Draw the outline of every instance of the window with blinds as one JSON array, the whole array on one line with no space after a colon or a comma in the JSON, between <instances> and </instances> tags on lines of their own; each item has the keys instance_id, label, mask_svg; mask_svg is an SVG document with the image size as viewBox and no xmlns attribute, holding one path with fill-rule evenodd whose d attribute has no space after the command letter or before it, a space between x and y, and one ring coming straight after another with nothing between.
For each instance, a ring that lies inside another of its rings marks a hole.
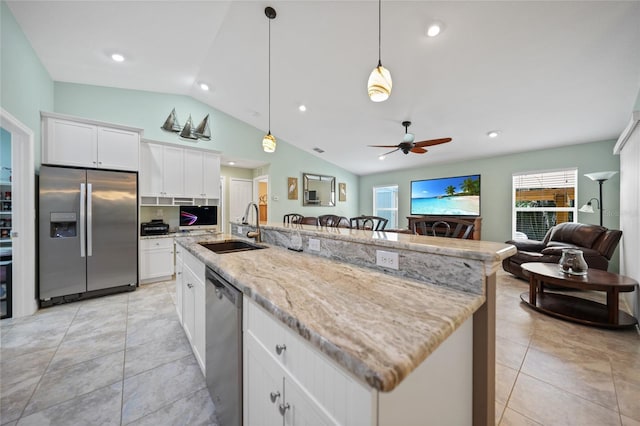
<instances>
[{"instance_id":1,"label":"window with blinds","mask_svg":"<svg viewBox=\"0 0 640 426\"><path fill-rule=\"evenodd\" d=\"M556 224L566 222L577 222L577 210L575 199L577 192L577 168L536 172L529 172L514 174L512 186L513 190L512 229L513 238L525 238L537 240L541 240L549 229Z\"/></svg>"}]
</instances>

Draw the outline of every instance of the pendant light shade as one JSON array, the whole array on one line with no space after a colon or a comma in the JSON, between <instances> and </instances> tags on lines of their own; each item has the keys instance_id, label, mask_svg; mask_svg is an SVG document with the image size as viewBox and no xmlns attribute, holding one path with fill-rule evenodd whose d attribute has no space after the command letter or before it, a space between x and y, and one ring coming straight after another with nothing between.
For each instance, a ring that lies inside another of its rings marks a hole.
<instances>
[{"instance_id":1,"label":"pendant light shade","mask_svg":"<svg viewBox=\"0 0 640 426\"><path fill-rule=\"evenodd\" d=\"M378 64L371 73L368 80L368 95L373 102L381 102L386 100L390 96L392 87L392 81L390 72L382 66L381 59L381 0L379 0L379 38L378 43L379 57Z\"/></svg>"},{"instance_id":2,"label":"pendant light shade","mask_svg":"<svg viewBox=\"0 0 640 426\"><path fill-rule=\"evenodd\" d=\"M269 20L268 41L269 50L268 55L268 113L269 129L267 135L264 136L262 143L262 145L264 152L271 153L275 152L276 148L276 138L271 134L270 129L270 116L271 94L271 81L270 77L271 65L271 33L270 29L271 21L276 18L276 11L271 7L265 7L265 14Z\"/></svg>"},{"instance_id":3,"label":"pendant light shade","mask_svg":"<svg viewBox=\"0 0 640 426\"><path fill-rule=\"evenodd\" d=\"M262 143L263 150L268 153L272 153L275 152L276 146L276 140L274 136L269 132L268 134L264 136Z\"/></svg>"},{"instance_id":4,"label":"pendant light shade","mask_svg":"<svg viewBox=\"0 0 640 426\"><path fill-rule=\"evenodd\" d=\"M379 63L379 64L371 73L368 80L368 94L372 102L381 102L386 100L390 95L392 87L392 81L390 72Z\"/></svg>"}]
</instances>

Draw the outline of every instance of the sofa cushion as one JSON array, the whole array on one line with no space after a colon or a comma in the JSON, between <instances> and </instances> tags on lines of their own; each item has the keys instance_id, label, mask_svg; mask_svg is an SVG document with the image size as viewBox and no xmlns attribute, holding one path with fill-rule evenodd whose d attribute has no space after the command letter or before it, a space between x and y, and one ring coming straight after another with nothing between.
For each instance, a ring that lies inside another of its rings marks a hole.
<instances>
[{"instance_id":1,"label":"sofa cushion","mask_svg":"<svg viewBox=\"0 0 640 426\"><path fill-rule=\"evenodd\" d=\"M576 223L563 223L553 227L552 232L550 237L550 241L560 242L572 244L581 247L591 248L596 241L607 229L601 226Z\"/></svg>"},{"instance_id":2,"label":"sofa cushion","mask_svg":"<svg viewBox=\"0 0 640 426\"><path fill-rule=\"evenodd\" d=\"M573 248L578 249L582 252L584 256L598 256L601 254L596 250L582 247L578 247L571 245L566 246L549 246L541 251L542 254L547 255L557 256L561 256L563 249L568 248Z\"/></svg>"}]
</instances>

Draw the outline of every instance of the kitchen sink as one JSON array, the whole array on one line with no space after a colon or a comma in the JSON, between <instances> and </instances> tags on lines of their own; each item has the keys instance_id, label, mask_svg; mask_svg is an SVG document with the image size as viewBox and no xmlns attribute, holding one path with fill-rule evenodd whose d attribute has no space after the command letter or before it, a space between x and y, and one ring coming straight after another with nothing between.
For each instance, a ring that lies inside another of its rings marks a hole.
<instances>
[{"instance_id":1,"label":"kitchen sink","mask_svg":"<svg viewBox=\"0 0 640 426\"><path fill-rule=\"evenodd\" d=\"M256 245L240 240L227 240L225 241L204 243L200 243L200 245L216 253L220 254L254 250L267 248L265 247Z\"/></svg>"}]
</instances>

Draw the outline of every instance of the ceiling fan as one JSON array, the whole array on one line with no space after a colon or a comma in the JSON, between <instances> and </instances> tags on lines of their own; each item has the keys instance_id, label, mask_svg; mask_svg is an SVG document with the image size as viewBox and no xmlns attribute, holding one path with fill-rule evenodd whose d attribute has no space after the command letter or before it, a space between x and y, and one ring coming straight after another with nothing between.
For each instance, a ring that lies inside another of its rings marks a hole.
<instances>
[{"instance_id":1,"label":"ceiling fan","mask_svg":"<svg viewBox=\"0 0 640 426\"><path fill-rule=\"evenodd\" d=\"M396 148L382 155L385 156L394 152L400 150L405 154L411 152L419 154L423 154L428 151L424 147L436 145L452 141L452 138L446 138L436 139L414 142L415 135L408 132L408 128L412 123L409 121L403 121L402 124L405 128L405 134L402 142L396 145L368 145L371 147Z\"/></svg>"}]
</instances>

